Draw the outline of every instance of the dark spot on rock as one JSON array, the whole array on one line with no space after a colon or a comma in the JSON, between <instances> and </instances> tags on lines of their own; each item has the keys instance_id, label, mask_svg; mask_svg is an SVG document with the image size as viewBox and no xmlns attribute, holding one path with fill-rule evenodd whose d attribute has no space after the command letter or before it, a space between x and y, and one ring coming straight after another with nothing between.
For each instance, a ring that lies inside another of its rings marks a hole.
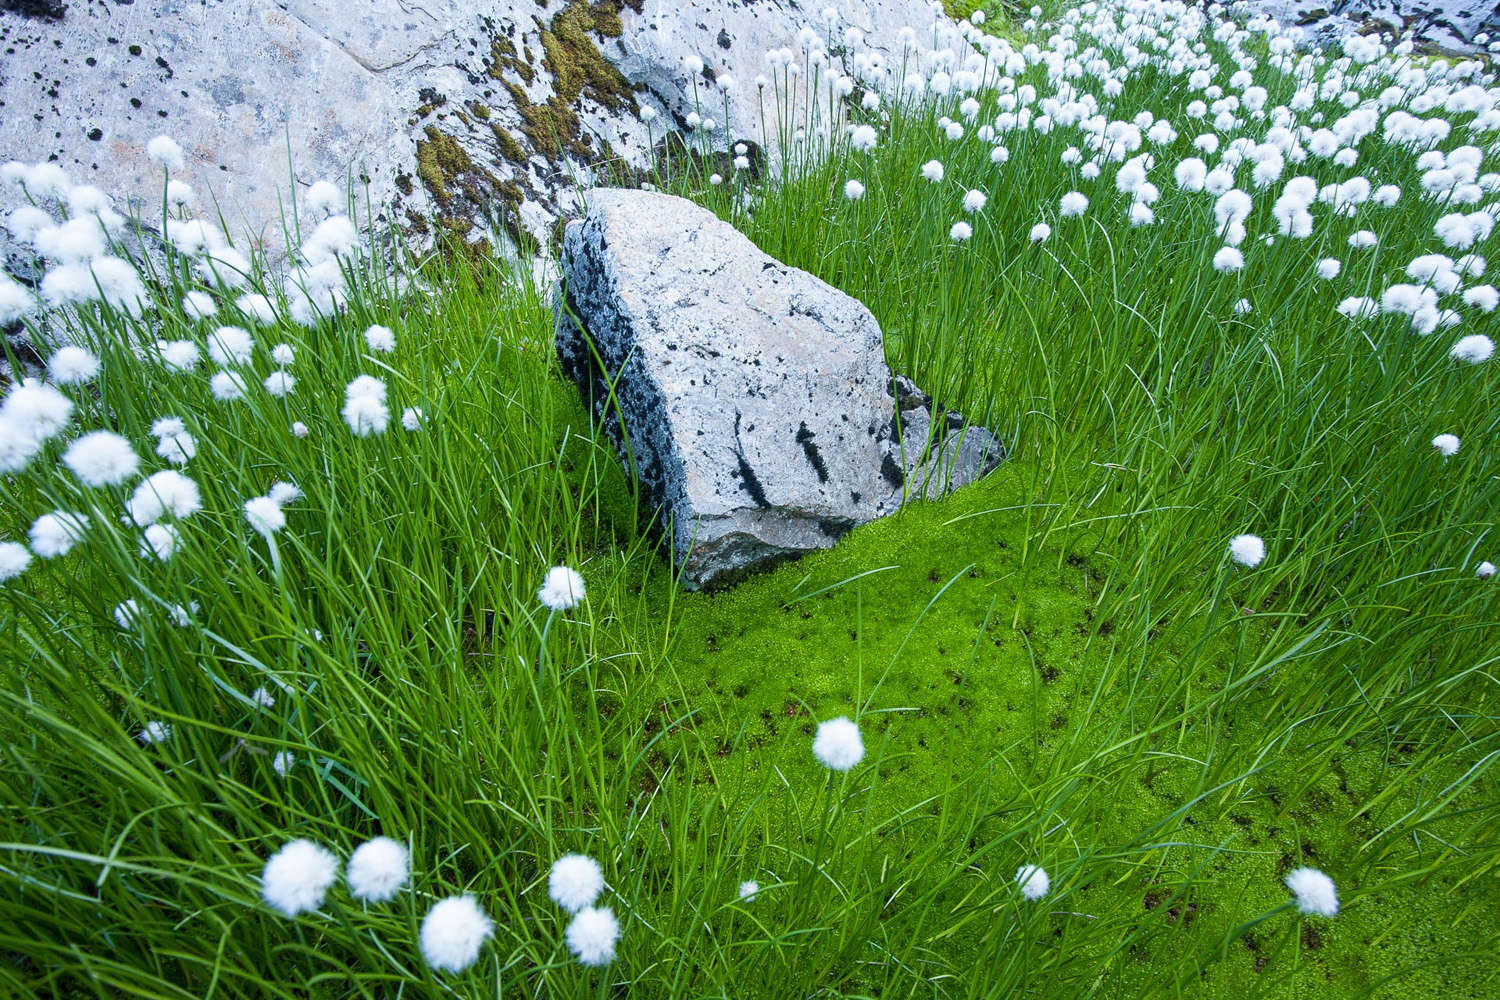
<instances>
[{"instance_id":1,"label":"dark spot on rock","mask_svg":"<svg viewBox=\"0 0 1500 1000\"><path fill-rule=\"evenodd\" d=\"M723 49L727 50L731 48L732 41L726 29L721 28L716 40L718 45Z\"/></svg>"},{"instance_id":2,"label":"dark spot on rock","mask_svg":"<svg viewBox=\"0 0 1500 1000\"><path fill-rule=\"evenodd\" d=\"M69 5L51 0L0 0L0 11L10 11L22 16L42 20L62 20Z\"/></svg>"},{"instance_id":3,"label":"dark spot on rock","mask_svg":"<svg viewBox=\"0 0 1500 1000\"><path fill-rule=\"evenodd\" d=\"M881 476L894 490L904 487L905 477L903 470L888 452L882 459L881 470Z\"/></svg>"},{"instance_id":4,"label":"dark spot on rock","mask_svg":"<svg viewBox=\"0 0 1500 1000\"><path fill-rule=\"evenodd\" d=\"M801 422L795 439L801 445L806 457L817 473L820 482L827 482L829 478L826 465L817 446L814 442L815 433L807 428L805 422Z\"/></svg>"},{"instance_id":5,"label":"dark spot on rock","mask_svg":"<svg viewBox=\"0 0 1500 1000\"><path fill-rule=\"evenodd\" d=\"M142 47L137 44L133 44L127 47L130 55L135 56L140 56L142 53Z\"/></svg>"},{"instance_id":6,"label":"dark spot on rock","mask_svg":"<svg viewBox=\"0 0 1500 1000\"><path fill-rule=\"evenodd\" d=\"M100 141L103 137L103 129L96 127L87 132L87 138L92 141Z\"/></svg>"}]
</instances>

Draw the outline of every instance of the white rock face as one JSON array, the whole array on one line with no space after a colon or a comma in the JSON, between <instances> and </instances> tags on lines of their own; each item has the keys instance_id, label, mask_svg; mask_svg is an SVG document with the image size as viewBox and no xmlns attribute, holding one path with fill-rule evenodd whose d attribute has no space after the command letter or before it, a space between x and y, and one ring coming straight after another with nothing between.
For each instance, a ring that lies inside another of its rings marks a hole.
<instances>
[{"instance_id":1,"label":"white rock face","mask_svg":"<svg viewBox=\"0 0 1500 1000\"><path fill-rule=\"evenodd\" d=\"M1445 52L1464 54L1482 50L1473 40L1477 34L1500 31L1500 9L1493 0L1248 0L1247 9L1274 17L1284 25L1301 25L1322 44L1336 44L1341 37L1372 31L1387 31L1397 34L1410 29L1416 39Z\"/></svg>"},{"instance_id":2,"label":"white rock face","mask_svg":"<svg viewBox=\"0 0 1500 1000\"><path fill-rule=\"evenodd\" d=\"M648 165L650 145L696 110L716 120L715 148L763 138L755 78L770 47L801 49L797 33L807 27L837 44L851 25L866 33L864 48L900 66L899 29L909 24L930 38L934 15L925 0L828 0L840 14L831 33L817 5L780 4L763 0L550 0L435 0L417 5L394 0L284 0L274 3L139 0L128 4L71 0L60 19L0 11L0 160L57 161L76 183L96 184L146 220L160 216L161 172L146 156L146 143L159 133L173 136L187 151L187 167L173 175L196 187L196 210L211 218L221 209L232 236L260 239L275 253L282 249L281 220L290 193L321 179L354 182L362 223L401 225L420 237L420 219L438 215L456 229L547 240L556 216L576 213L572 177L590 180L605 149L637 167ZM685 56L701 58L705 70L691 79L683 67ZM553 125L575 113L576 125L564 120L561 149L553 145ZM18 192L0 191L0 212L18 204ZM739 82L726 96L725 91L711 83L728 74ZM659 114L649 128L638 115L646 106ZM367 178L373 219L363 218Z\"/></svg>"},{"instance_id":3,"label":"white rock face","mask_svg":"<svg viewBox=\"0 0 1500 1000\"><path fill-rule=\"evenodd\" d=\"M934 496L986 474L1001 459L1003 449L991 434L944 412L933 429L930 400L887 369L880 327L864 305L807 273L777 262L712 213L684 199L637 190L596 189L586 217L567 226L557 304L557 349L563 369L574 380L641 486L643 503L667 530L687 587L729 584L748 571L833 544L847 529L896 511L907 495Z\"/></svg>"}]
</instances>

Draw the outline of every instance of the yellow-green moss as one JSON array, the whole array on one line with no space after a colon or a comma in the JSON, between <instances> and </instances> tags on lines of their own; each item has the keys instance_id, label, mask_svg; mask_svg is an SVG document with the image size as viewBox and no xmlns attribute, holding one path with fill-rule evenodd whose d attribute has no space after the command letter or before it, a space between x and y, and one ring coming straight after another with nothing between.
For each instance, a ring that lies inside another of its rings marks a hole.
<instances>
[{"instance_id":1,"label":"yellow-green moss","mask_svg":"<svg viewBox=\"0 0 1500 1000\"><path fill-rule=\"evenodd\" d=\"M498 123L491 122L491 129L498 144L502 157L516 164L524 164L527 158L522 148L510 132Z\"/></svg>"},{"instance_id":2,"label":"yellow-green moss","mask_svg":"<svg viewBox=\"0 0 1500 1000\"><path fill-rule=\"evenodd\" d=\"M427 139L418 141L417 146L418 175L439 205L446 205L452 198L448 185L461 174L475 169L472 160L452 136L442 132L430 124L424 130Z\"/></svg>"}]
</instances>

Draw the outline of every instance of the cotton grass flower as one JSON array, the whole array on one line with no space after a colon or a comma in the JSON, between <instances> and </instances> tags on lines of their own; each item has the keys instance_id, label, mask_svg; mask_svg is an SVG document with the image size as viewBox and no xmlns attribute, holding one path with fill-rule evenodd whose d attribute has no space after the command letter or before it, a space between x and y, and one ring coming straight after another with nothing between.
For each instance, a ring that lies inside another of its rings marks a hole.
<instances>
[{"instance_id":1,"label":"cotton grass flower","mask_svg":"<svg viewBox=\"0 0 1500 1000\"><path fill-rule=\"evenodd\" d=\"M937 160L929 160L921 168L921 175L930 182L937 183L942 181L945 173L943 164Z\"/></svg>"},{"instance_id":2,"label":"cotton grass flower","mask_svg":"<svg viewBox=\"0 0 1500 1000\"><path fill-rule=\"evenodd\" d=\"M411 406L404 409L401 418L402 427L409 432L415 432L421 429L424 419L424 413L420 407Z\"/></svg>"},{"instance_id":3,"label":"cotton grass flower","mask_svg":"<svg viewBox=\"0 0 1500 1000\"><path fill-rule=\"evenodd\" d=\"M493 934L493 922L471 895L448 897L433 906L424 917L420 930L420 945L425 959L433 968L443 972L459 973L475 963L484 944Z\"/></svg>"},{"instance_id":4,"label":"cotton grass flower","mask_svg":"<svg viewBox=\"0 0 1500 1000\"><path fill-rule=\"evenodd\" d=\"M210 381L210 388L214 398L222 402L233 402L243 399L248 391L248 385L243 375L234 371L220 371L213 375Z\"/></svg>"},{"instance_id":5,"label":"cotton grass flower","mask_svg":"<svg viewBox=\"0 0 1500 1000\"><path fill-rule=\"evenodd\" d=\"M394 351L396 342L394 333L387 327L380 325L372 325L365 331L364 338L369 349L376 352L387 353Z\"/></svg>"},{"instance_id":6,"label":"cotton grass flower","mask_svg":"<svg viewBox=\"0 0 1500 1000\"><path fill-rule=\"evenodd\" d=\"M1481 363L1489 359L1494 353L1494 343L1490 338L1484 335L1476 334L1463 337L1453 347L1450 352L1450 357L1456 361L1477 364Z\"/></svg>"},{"instance_id":7,"label":"cotton grass flower","mask_svg":"<svg viewBox=\"0 0 1500 1000\"><path fill-rule=\"evenodd\" d=\"M0 583L8 582L24 573L29 567L33 559L31 552L22 544L12 541L0 541Z\"/></svg>"},{"instance_id":8,"label":"cotton grass flower","mask_svg":"<svg viewBox=\"0 0 1500 1000\"><path fill-rule=\"evenodd\" d=\"M262 897L268 904L287 917L295 917L300 913L314 911L322 906L327 891L337 879L338 861L334 854L325 848L306 839L297 839L286 844L267 861L262 876Z\"/></svg>"},{"instance_id":9,"label":"cotton grass flower","mask_svg":"<svg viewBox=\"0 0 1500 1000\"><path fill-rule=\"evenodd\" d=\"M1476 575L1479 580L1487 580L1495 576L1496 572L1496 566L1492 562L1486 561L1480 563L1476 570ZM7 544L15 544L13 543L4 543Z\"/></svg>"},{"instance_id":10,"label":"cotton grass flower","mask_svg":"<svg viewBox=\"0 0 1500 1000\"><path fill-rule=\"evenodd\" d=\"M582 965L590 967L602 967L608 965L614 958L620 927L610 908L588 908L577 914L567 928L565 938L569 950Z\"/></svg>"},{"instance_id":11,"label":"cotton grass flower","mask_svg":"<svg viewBox=\"0 0 1500 1000\"><path fill-rule=\"evenodd\" d=\"M1339 260L1332 258L1326 258L1319 261L1316 267L1316 270L1319 277L1326 280L1332 280L1338 276L1343 266Z\"/></svg>"},{"instance_id":12,"label":"cotton grass flower","mask_svg":"<svg viewBox=\"0 0 1500 1000\"><path fill-rule=\"evenodd\" d=\"M269 374L264 381L264 387L270 395L279 398L283 398L289 395L294 391L297 380L293 375L283 370L276 370Z\"/></svg>"},{"instance_id":13,"label":"cotton grass flower","mask_svg":"<svg viewBox=\"0 0 1500 1000\"><path fill-rule=\"evenodd\" d=\"M295 764L296 756L292 751L283 750L276 753L272 759L272 769L281 779L286 779Z\"/></svg>"},{"instance_id":14,"label":"cotton grass flower","mask_svg":"<svg viewBox=\"0 0 1500 1000\"><path fill-rule=\"evenodd\" d=\"M246 518L251 527L268 540L286 526L286 517L281 505L268 496L261 496L245 501L243 507Z\"/></svg>"},{"instance_id":15,"label":"cotton grass flower","mask_svg":"<svg viewBox=\"0 0 1500 1000\"><path fill-rule=\"evenodd\" d=\"M388 837L380 836L361 844L351 856L345 874L352 897L367 903L383 903L392 900L407 883L410 871L409 851L405 845Z\"/></svg>"},{"instance_id":16,"label":"cotton grass flower","mask_svg":"<svg viewBox=\"0 0 1500 1000\"><path fill-rule=\"evenodd\" d=\"M156 523L168 515L179 520L190 517L202 508L201 496L198 486L193 480L174 470L167 469L153 473L137 486L131 498L125 505L127 514L139 527Z\"/></svg>"},{"instance_id":17,"label":"cotton grass flower","mask_svg":"<svg viewBox=\"0 0 1500 1000\"><path fill-rule=\"evenodd\" d=\"M147 154L152 161L169 170L179 170L183 168L185 163L183 151L180 145L168 136L160 135L153 138L147 143L146 150Z\"/></svg>"},{"instance_id":18,"label":"cotton grass flower","mask_svg":"<svg viewBox=\"0 0 1500 1000\"><path fill-rule=\"evenodd\" d=\"M249 332L242 327L222 326L214 330L207 340L209 357L216 363L223 366L248 363L253 355L254 342Z\"/></svg>"},{"instance_id":19,"label":"cotton grass flower","mask_svg":"<svg viewBox=\"0 0 1500 1000\"><path fill-rule=\"evenodd\" d=\"M1440 434L1432 440L1432 447L1445 458L1453 456L1458 452L1461 443L1460 438L1452 434Z\"/></svg>"},{"instance_id":20,"label":"cotton grass flower","mask_svg":"<svg viewBox=\"0 0 1500 1000\"><path fill-rule=\"evenodd\" d=\"M88 433L74 441L63 455L63 462L85 486L96 488L119 485L136 475L139 469L140 459L127 440L114 432L100 430Z\"/></svg>"},{"instance_id":21,"label":"cotton grass flower","mask_svg":"<svg viewBox=\"0 0 1500 1000\"><path fill-rule=\"evenodd\" d=\"M576 570L566 566L555 566L550 568L538 593L538 598L543 605L553 611L564 611L572 609L585 600L586 592L583 578Z\"/></svg>"},{"instance_id":22,"label":"cotton grass flower","mask_svg":"<svg viewBox=\"0 0 1500 1000\"><path fill-rule=\"evenodd\" d=\"M52 386L27 378L11 391L0 406L0 415L10 422L16 430L38 443L47 441L61 433L70 421L74 408L73 402Z\"/></svg>"},{"instance_id":23,"label":"cotton grass flower","mask_svg":"<svg viewBox=\"0 0 1500 1000\"><path fill-rule=\"evenodd\" d=\"M844 197L851 202L860 200L865 194L866 189L863 183L856 179L849 179L845 184L843 189Z\"/></svg>"},{"instance_id":24,"label":"cotton grass flower","mask_svg":"<svg viewBox=\"0 0 1500 1000\"><path fill-rule=\"evenodd\" d=\"M1251 534L1242 534L1236 536L1231 540L1229 548L1230 554L1234 561L1248 568L1253 568L1263 561L1265 554L1265 548L1263 540L1258 536Z\"/></svg>"},{"instance_id":25,"label":"cotton grass flower","mask_svg":"<svg viewBox=\"0 0 1500 1000\"><path fill-rule=\"evenodd\" d=\"M601 867L593 858L576 853L571 853L562 856L555 861L549 873L548 892L551 899L569 913L575 914L592 905L597 899L604 886L604 879Z\"/></svg>"},{"instance_id":26,"label":"cotton grass flower","mask_svg":"<svg viewBox=\"0 0 1500 1000\"><path fill-rule=\"evenodd\" d=\"M817 760L831 771L846 772L856 766L864 757L865 750L857 724L846 717L838 717L819 724L813 743L813 752Z\"/></svg>"},{"instance_id":27,"label":"cotton grass flower","mask_svg":"<svg viewBox=\"0 0 1500 1000\"><path fill-rule=\"evenodd\" d=\"M969 240L973 234L972 226L968 223L963 221L959 221L954 223L949 232L950 239L956 242L963 242Z\"/></svg>"},{"instance_id":28,"label":"cotton grass flower","mask_svg":"<svg viewBox=\"0 0 1500 1000\"><path fill-rule=\"evenodd\" d=\"M980 190L969 190L965 195L963 202L963 207L965 211L972 214L982 211L987 203L988 197L986 193Z\"/></svg>"},{"instance_id":29,"label":"cotton grass flower","mask_svg":"<svg viewBox=\"0 0 1500 1000\"><path fill-rule=\"evenodd\" d=\"M755 880L747 880L740 883L738 890L739 898L743 901L749 903L755 900L759 892L760 888L758 884Z\"/></svg>"},{"instance_id":30,"label":"cotton grass flower","mask_svg":"<svg viewBox=\"0 0 1500 1000\"><path fill-rule=\"evenodd\" d=\"M217 306L212 297L204 292L195 290L187 293L180 304L185 315L191 320L206 320L217 314Z\"/></svg>"},{"instance_id":31,"label":"cotton grass flower","mask_svg":"<svg viewBox=\"0 0 1500 1000\"><path fill-rule=\"evenodd\" d=\"M164 562L170 559L175 552L181 540L180 530L174 525L164 524L152 524L144 529L140 547L140 555L144 558L150 558Z\"/></svg>"},{"instance_id":32,"label":"cotton grass flower","mask_svg":"<svg viewBox=\"0 0 1500 1000\"><path fill-rule=\"evenodd\" d=\"M264 687L258 687L251 694L250 699L259 709L269 709L273 707L275 703L274 696Z\"/></svg>"},{"instance_id":33,"label":"cotton grass flower","mask_svg":"<svg viewBox=\"0 0 1500 1000\"><path fill-rule=\"evenodd\" d=\"M1298 910L1303 914L1331 918L1337 915L1339 906L1335 884L1324 872L1308 867L1298 867L1285 876L1285 884L1294 896Z\"/></svg>"},{"instance_id":34,"label":"cotton grass flower","mask_svg":"<svg viewBox=\"0 0 1500 1000\"><path fill-rule=\"evenodd\" d=\"M156 346L157 354L168 368L177 372L187 372L193 370L200 359L199 349L193 342L184 340L176 341L157 341Z\"/></svg>"},{"instance_id":35,"label":"cotton grass flower","mask_svg":"<svg viewBox=\"0 0 1500 1000\"><path fill-rule=\"evenodd\" d=\"M1030 241L1038 243L1046 241L1051 235L1052 231L1050 226L1045 223L1038 223L1031 228L1029 235Z\"/></svg>"},{"instance_id":36,"label":"cotton grass flower","mask_svg":"<svg viewBox=\"0 0 1500 1000\"><path fill-rule=\"evenodd\" d=\"M1212 259L1212 265L1217 272L1224 273L1232 273L1241 270L1244 266L1244 260L1242 252L1233 246L1222 246L1214 255Z\"/></svg>"},{"instance_id":37,"label":"cotton grass flower","mask_svg":"<svg viewBox=\"0 0 1500 1000\"><path fill-rule=\"evenodd\" d=\"M1025 899L1035 901L1044 897L1050 889L1050 879L1046 871L1039 866L1031 865L1022 865L1016 872L1015 881Z\"/></svg>"},{"instance_id":38,"label":"cotton grass flower","mask_svg":"<svg viewBox=\"0 0 1500 1000\"><path fill-rule=\"evenodd\" d=\"M137 738L144 744L149 745L164 743L173 736L173 727L168 723L153 720L147 723L143 729L137 734Z\"/></svg>"},{"instance_id":39,"label":"cotton grass flower","mask_svg":"<svg viewBox=\"0 0 1500 1000\"><path fill-rule=\"evenodd\" d=\"M62 385L82 384L90 381L96 377L100 369L99 359L83 348L70 345L61 348L52 355L48 362L48 371L53 381Z\"/></svg>"},{"instance_id":40,"label":"cotton grass flower","mask_svg":"<svg viewBox=\"0 0 1500 1000\"><path fill-rule=\"evenodd\" d=\"M83 514L61 511L40 515L33 523L29 531L31 547L35 554L45 559L58 558L66 555L83 538L91 523L90 518Z\"/></svg>"},{"instance_id":41,"label":"cotton grass flower","mask_svg":"<svg viewBox=\"0 0 1500 1000\"><path fill-rule=\"evenodd\" d=\"M1063 218L1082 216L1087 210L1089 203L1088 198L1080 192L1072 191L1062 196L1059 202L1059 213Z\"/></svg>"}]
</instances>

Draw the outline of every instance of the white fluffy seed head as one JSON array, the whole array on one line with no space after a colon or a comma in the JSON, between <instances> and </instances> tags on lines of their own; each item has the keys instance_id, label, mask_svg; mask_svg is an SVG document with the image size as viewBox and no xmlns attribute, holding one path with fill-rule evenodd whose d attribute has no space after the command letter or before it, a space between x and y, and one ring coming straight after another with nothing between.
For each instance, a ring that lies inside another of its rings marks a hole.
<instances>
[{"instance_id":1,"label":"white fluffy seed head","mask_svg":"<svg viewBox=\"0 0 1500 1000\"><path fill-rule=\"evenodd\" d=\"M613 959L620 931L618 922L609 908L588 908L578 913L566 929L565 937L569 950L582 965L593 967L607 966Z\"/></svg>"},{"instance_id":2,"label":"white fluffy seed head","mask_svg":"<svg viewBox=\"0 0 1500 1000\"><path fill-rule=\"evenodd\" d=\"M1034 901L1040 899L1046 895L1050 889L1050 879L1047 873L1043 868L1033 865L1022 865L1016 872L1015 881L1023 896L1028 900Z\"/></svg>"},{"instance_id":3,"label":"white fluffy seed head","mask_svg":"<svg viewBox=\"0 0 1500 1000\"><path fill-rule=\"evenodd\" d=\"M364 843L353 852L347 867L346 877L352 897L365 902L380 903L392 900L407 882L410 868L409 853L406 845L382 835Z\"/></svg>"},{"instance_id":4,"label":"white fluffy seed head","mask_svg":"<svg viewBox=\"0 0 1500 1000\"><path fill-rule=\"evenodd\" d=\"M280 504L267 495L247 500L244 504L244 510L247 521L253 529L268 539L285 527L286 517Z\"/></svg>"},{"instance_id":5,"label":"white fluffy seed head","mask_svg":"<svg viewBox=\"0 0 1500 1000\"><path fill-rule=\"evenodd\" d=\"M557 859L550 871L548 881L548 890L550 898L569 913L576 913L592 905L597 899L604 886L604 879L601 867L593 858L576 853L569 853Z\"/></svg>"},{"instance_id":6,"label":"white fluffy seed head","mask_svg":"<svg viewBox=\"0 0 1500 1000\"><path fill-rule=\"evenodd\" d=\"M182 147L168 136L160 135L150 140L147 144L147 153L153 162L169 170L175 170L182 169L185 163Z\"/></svg>"},{"instance_id":7,"label":"white fluffy seed head","mask_svg":"<svg viewBox=\"0 0 1500 1000\"><path fill-rule=\"evenodd\" d=\"M80 347L70 345L61 348L53 354L48 363L49 374L56 383L65 385L84 383L93 379L98 373L100 366L98 358Z\"/></svg>"},{"instance_id":8,"label":"white fluffy seed head","mask_svg":"<svg viewBox=\"0 0 1500 1000\"><path fill-rule=\"evenodd\" d=\"M396 342L394 333L387 327L380 325L372 325L366 330L364 335L366 343L370 350L382 353L388 353L394 351Z\"/></svg>"},{"instance_id":9,"label":"white fluffy seed head","mask_svg":"<svg viewBox=\"0 0 1500 1000\"><path fill-rule=\"evenodd\" d=\"M29 567L33 558L31 552L22 544L8 540L0 542L0 583L8 582L25 572Z\"/></svg>"},{"instance_id":10,"label":"white fluffy seed head","mask_svg":"<svg viewBox=\"0 0 1500 1000\"><path fill-rule=\"evenodd\" d=\"M390 415L389 410L382 398L372 395L358 395L349 397L342 412L345 421L356 436L363 437L382 434L388 427Z\"/></svg>"},{"instance_id":11,"label":"white fluffy seed head","mask_svg":"<svg viewBox=\"0 0 1500 1000\"><path fill-rule=\"evenodd\" d=\"M1450 356L1456 361L1477 364L1487 360L1494 354L1494 343L1490 338L1484 335L1476 334L1467 336L1459 340L1450 351Z\"/></svg>"},{"instance_id":12,"label":"white fluffy seed head","mask_svg":"<svg viewBox=\"0 0 1500 1000\"><path fill-rule=\"evenodd\" d=\"M1302 914L1333 918L1338 912L1339 906L1335 884L1329 876L1318 870L1308 867L1300 867L1289 872L1285 878L1285 883L1295 897L1297 907Z\"/></svg>"},{"instance_id":13,"label":"white fluffy seed head","mask_svg":"<svg viewBox=\"0 0 1500 1000\"><path fill-rule=\"evenodd\" d=\"M329 850L306 839L299 839L287 843L266 862L262 877L262 896L267 903L287 917L294 917L301 913L316 910L322 905L326 893L337 878L338 860Z\"/></svg>"},{"instance_id":14,"label":"white fluffy seed head","mask_svg":"<svg viewBox=\"0 0 1500 1000\"><path fill-rule=\"evenodd\" d=\"M1441 434L1432 439L1432 447L1444 457L1450 457L1457 453L1460 447L1460 438L1452 434Z\"/></svg>"},{"instance_id":15,"label":"white fluffy seed head","mask_svg":"<svg viewBox=\"0 0 1500 1000\"><path fill-rule=\"evenodd\" d=\"M440 901L431 908L423 919L420 931L420 943L424 957L431 966L439 971L456 973L468 968L477 960L481 947L493 935L493 922L472 896L455 896Z\"/></svg>"},{"instance_id":16,"label":"white fluffy seed head","mask_svg":"<svg viewBox=\"0 0 1500 1000\"><path fill-rule=\"evenodd\" d=\"M740 883L738 891L740 899L745 902L753 902L757 897L759 890L759 884L754 880L747 880Z\"/></svg>"},{"instance_id":17,"label":"white fluffy seed head","mask_svg":"<svg viewBox=\"0 0 1500 1000\"><path fill-rule=\"evenodd\" d=\"M86 515L62 511L55 511L39 516L32 525L29 534L32 550L39 556L45 559L56 558L66 555L83 537L90 524L90 520Z\"/></svg>"},{"instance_id":18,"label":"white fluffy seed head","mask_svg":"<svg viewBox=\"0 0 1500 1000\"><path fill-rule=\"evenodd\" d=\"M538 592L538 598L544 606L551 610L558 611L569 610L586 600L586 592L583 578L576 570L566 566L555 566L549 569L544 581Z\"/></svg>"},{"instance_id":19,"label":"white fluffy seed head","mask_svg":"<svg viewBox=\"0 0 1500 1000\"><path fill-rule=\"evenodd\" d=\"M1480 563L1476 570L1476 576L1481 580L1487 580L1496 575L1496 567L1494 563L1487 561Z\"/></svg>"},{"instance_id":20,"label":"white fluffy seed head","mask_svg":"<svg viewBox=\"0 0 1500 1000\"><path fill-rule=\"evenodd\" d=\"M125 438L112 432L100 430L86 434L74 441L63 455L63 462L85 486L96 488L119 485L137 474L140 462L139 457Z\"/></svg>"},{"instance_id":21,"label":"white fluffy seed head","mask_svg":"<svg viewBox=\"0 0 1500 1000\"><path fill-rule=\"evenodd\" d=\"M818 761L830 770L842 772L850 770L862 760L865 750L857 724L846 717L839 717L819 723L813 745L813 752Z\"/></svg>"},{"instance_id":22,"label":"white fluffy seed head","mask_svg":"<svg viewBox=\"0 0 1500 1000\"><path fill-rule=\"evenodd\" d=\"M1265 548L1263 540L1258 536L1251 534L1242 534L1234 537L1230 543L1230 554L1234 561L1248 568L1255 568L1265 557Z\"/></svg>"}]
</instances>

